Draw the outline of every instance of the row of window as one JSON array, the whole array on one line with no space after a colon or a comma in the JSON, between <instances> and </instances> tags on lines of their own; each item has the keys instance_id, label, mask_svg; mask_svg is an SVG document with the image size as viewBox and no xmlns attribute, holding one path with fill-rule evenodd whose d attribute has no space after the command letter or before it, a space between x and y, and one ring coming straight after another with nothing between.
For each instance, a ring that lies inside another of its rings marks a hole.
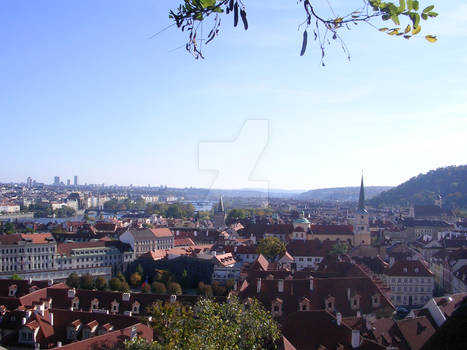
<instances>
[{"instance_id":1,"label":"row of window","mask_svg":"<svg viewBox=\"0 0 467 350\"><path fill-rule=\"evenodd\" d=\"M20 248L2 249L0 250L2 254L11 254L29 252L27 253L38 252L55 252L55 247L36 247L34 248Z\"/></svg>"}]
</instances>

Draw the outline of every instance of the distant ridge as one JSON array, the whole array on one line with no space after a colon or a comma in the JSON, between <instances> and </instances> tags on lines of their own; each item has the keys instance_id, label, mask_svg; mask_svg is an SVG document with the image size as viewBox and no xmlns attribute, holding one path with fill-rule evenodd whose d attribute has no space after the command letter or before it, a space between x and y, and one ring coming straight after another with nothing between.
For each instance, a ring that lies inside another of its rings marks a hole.
<instances>
[{"instance_id":1,"label":"distant ridge","mask_svg":"<svg viewBox=\"0 0 467 350\"><path fill-rule=\"evenodd\" d=\"M330 188L316 189L305 192L297 196L297 199L304 200L334 201L350 201L354 202L358 200L359 193L360 187L356 186L357 187L342 187ZM387 190L391 188L390 186L365 186L365 195L367 199L371 198L379 194L383 191Z\"/></svg>"},{"instance_id":2,"label":"distant ridge","mask_svg":"<svg viewBox=\"0 0 467 350\"><path fill-rule=\"evenodd\" d=\"M381 193L369 201L368 204L377 207L401 205L401 206L434 204L434 200L441 194L442 198L443 208L458 208L463 209L467 208L467 165L453 166L444 167L429 171L425 174L420 174L403 183L396 187Z\"/></svg>"}]
</instances>

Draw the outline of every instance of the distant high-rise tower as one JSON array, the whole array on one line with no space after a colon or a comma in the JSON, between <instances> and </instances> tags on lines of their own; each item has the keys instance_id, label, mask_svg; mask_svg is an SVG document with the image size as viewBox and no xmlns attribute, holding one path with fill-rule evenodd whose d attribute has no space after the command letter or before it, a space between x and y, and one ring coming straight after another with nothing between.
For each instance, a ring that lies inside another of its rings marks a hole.
<instances>
[{"instance_id":1,"label":"distant high-rise tower","mask_svg":"<svg viewBox=\"0 0 467 350\"><path fill-rule=\"evenodd\" d=\"M33 178L29 177L27 179L27 187L30 188L32 187L32 179Z\"/></svg>"},{"instance_id":2,"label":"distant high-rise tower","mask_svg":"<svg viewBox=\"0 0 467 350\"><path fill-rule=\"evenodd\" d=\"M225 221L226 217L225 212L222 195L221 196L217 207L214 212L214 216L213 220L214 222L214 226L217 228L225 226Z\"/></svg>"},{"instance_id":3,"label":"distant high-rise tower","mask_svg":"<svg viewBox=\"0 0 467 350\"><path fill-rule=\"evenodd\" d=\"M71 180L69 179L67 179L67 186L70 186L71 184Z\"/></svg>"},{"instance_id":4,"label":"distant high-rise tower","mask_svg":"<svg viewBox=\"0 0 467 350\"><path fill-rule=\"evenodd\" d=\"M355 216L354 223L354 245L357 246L363 244L367 245L371 244L371 237L369 223L369 216L368 212L365 207L365 200L364 189L363 176L362 174L360 191L359 196L358 207Z\"/></svg>"},{"instance_id":5,"label":"distant high-rise tower","mask_svg":"<svg viewBox=\"0 0 467 350\"><path fill-rule=\"evenodd\" d=\"M78 186L78 176L75 175L74 178L74 186Z\"/></svg>"},{"instance_id":6,"label":"distant high-rise tower","mask_svg":"<svg viewBox=\"0 0 467 350\"><path fill-rule=\"evenodd\" d=\"M55 176L54 179L54 183L52 183L56 186L59 186L60 184L60 178L59 176Z\"/></svg>"}]
</instances>

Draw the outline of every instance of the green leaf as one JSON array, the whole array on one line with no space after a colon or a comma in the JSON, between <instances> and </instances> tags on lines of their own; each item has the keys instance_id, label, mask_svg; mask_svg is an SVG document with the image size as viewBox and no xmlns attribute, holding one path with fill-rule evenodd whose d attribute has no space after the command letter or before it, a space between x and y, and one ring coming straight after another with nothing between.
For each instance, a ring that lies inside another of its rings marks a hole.
<instances>
[{"instance_id":1,"label":"green leaf","mask_svg":"<svg viewBox=\"0 0 467 350\"><path fill-rule=\"evenodd\" d=\"M434 7L436 6L432 5L427 7L423 10L423 13L425 13L429 12L434 9Z\"/></svg>"},{"instance_id":2,"label":"green leaf","mask_svg":"<svg viewBox=\"0 0 467 350\"><path fill-rule=\"evenodd\" d=\"M201 6L204 8L211 7L216 5L216 0L200 0Z\"/></svg>"},{"instance_id":3,"label":"green leaf","mask_svg":"<svg viewBox=\"0 0 467 350\"><path fill-rule=\"evenodd\" d=\"M413 8L413 0L407 0L407 7L410 12Z\"/></svg>"},{"instance_id":4,"label":"green leaf","mask_svg":"<svg viewBox=\"0 0 467 350\"><path fill-rule=\"evenodd\" d=\"M397 15L392 15L391 18L393 22L397 25L400 25L400 23L399 19Z\"/></svg>"},{"instance_id":5,"label":"green leaf","mask_svg":"<svg viewBox=\"0 0 467 350\"><path fill-rule=\"evenodd\" d=\"M399 0L400 3L399 10L401 12L405 11L406 6L405 1L406 0Z\"/></svg>"},{"instance_id":6,"label":"green leaf","mask_svg":"<svg viewBox=\"0 0 467 350\"><path fill-rule=\"evenodd\" d=\"M429 12L428 15L430 17L437 17L438 15L438 13L434 12Z\"/></svg>"},{"instance_id":7,"label":"green leaf","mask_svg":"<svg viewBox=\"0 0 467 350\"><path fill-rule=\"evenodd\" d=\"M413 9L416 11L420 10L419 9L419 1L415 0L413 2Z\"/></svg>"}]
</instances>

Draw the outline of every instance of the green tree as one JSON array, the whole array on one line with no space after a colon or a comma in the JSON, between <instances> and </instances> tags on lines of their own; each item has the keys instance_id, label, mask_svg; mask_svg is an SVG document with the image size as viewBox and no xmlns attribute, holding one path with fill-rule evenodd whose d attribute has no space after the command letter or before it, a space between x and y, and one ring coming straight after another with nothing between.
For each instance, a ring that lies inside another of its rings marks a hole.
<instances>
[{"instance_id":1,"label":"green tree","mask_svg":"<svg viewBox=\"0 0 467 350\"><path fill-rule=\"evenodd\" d=\"M7 222L3 223L2 221L2 233L5 234L11 234L16 232L16 225L14 223L10 222Z\"/></svg>"},{"instance_id":2,"label":"green tree","mask_svg":"<svg viewBox=\"0 0 467 350\"><path fill-rule=\"evenodd\" d=\"M226 221L229 224L231 224L241 219L246 217L246 210L242 209L234 208L229 211L227 216Z\"/></svg>"},{"instance_id":3,"label":"green tree","mask_svg":"<svg viewBox=\"0 0 467 350\"><path fill-rule=\"evenodd\" d=\"M68 206L62 206L62 207L55 210L54 213L56 217L60 218L64 218L71 217L76 215L76 211L75 209Z\"/></svg>"},{"instance_id":4,"label":"green tree","mask_svg":"<svg viewBox=\"0 0 467 350\"><path fill-rule=\"evenodd\" d=\"M157 294L167 294L167 290L165 285L163 283L156 281L154 281L151 285L151 289L152 293Z\"/></svg>"},{"instance_id":5,"label":"green tree","mask_svg":"<svg viewBox=\"0 0 467 350\"><path fill-rule=\"evenodd\" d=\"M114 277L110 279L109 284L109 288L113 291L117 291L121 290L122 286L122 282L119 278L115 277Z\"/></svg>"},{"instance_id":6,"label":"green tree","mask_svg":"<svg viewBox=\"0 0 467 350\"><path fill-rule=\"evenodd\" d=\"M79 282L79 287L82 289L86 289L90 290L94 288L95 284L95 281L93 276L87 273L81 276Z\"/></svg>"},{"instance_id":7,"label":"green tree","mask_svg":"<svg viewBox=\"0 0 467 350\"><path fill-rule=\"evenodd\" d=\"M225 296L227 291L227 289L225 286L221 286L218 281L213 281L211 285L213 294L216 296Z\"/></svg>"},{"instance_id":8,"label":"green tree","mask_svg":"<svg viewBox=\"0 0 467 350\"><path fill-rule=\"evenodd\" d=\"M192 285L192 283L188 275L188 273L186 269L184 269L180 278L180 285L181 285L183 289L187 289L191 287Z\"/></svg>"},{"instance_id":9,"label":"green tree","mask_svg":"<svg viewBox=\"0 0 467 350\"><path fill-rule=\"evenodd\" d=\"M144 283L141 288L142 293L149 293L151 290L151 286L149 284L145 283Z\"/></svg>"},{"instance_id":10,"label":"green tree","mask_svg":"<svg viewBox=\"0 0 467 350\"><path fill-rule=\"evenodd\" d=\"M241 350L260 349L272 347L274 342L279 338L280 333L277 325L269 312L265 310L257 300L250 300L246 306L233 296L226 303L217 303L210 299L202 299L195 304L196 318L192 308L178 303L164 303L159 301L152 305L150 309L151 320L150 324L154 330L155 338L154 343L146 343L136 339L125 344L127 350L191 349L199 349L203 350L214 349L237 349Z\"/></svg>"},{"instance_id":11,"label":"green tree","mask_svg":"<svg viewBox=\"0 0 467 350\"><path fill-rule=\"evenodd\" d=\"M124 274L120 272L115 276L122 282L126 282L126 279L124 275L122 275Z\"/></svg>"},{"instance_id":12,"label":"green tree","mask_svg":"<svg viewBox=\"0 0 467 350\"><path fill-rule=\"evenodd\" d=\"M122 283L121 281L120 291L123 292L129 292L130 290L129 284L125 281L123 281Z\"/></svg>"},{"instance_id":13,"label":"green tree","mask_svg":"<svg viewBox=\"0 0 467 350\"><path fill-rule=\"evenodd\" d=\"M181 285L175 282L172 282L167 285L167 293L171 295L177 295L177 296L182 294L182 290Z\"/></svg>"},{"instance_id":14,"label":"green tree","mask_svg":"<svg viewBox=\"0 0 467 350\"><path fill-rule=\"evenodd\" d=\"M80 284L80 277L75 273L71 273L68 277L66 281L66 284L71 288L79 288Z\"/></svg>"},{"instance_id":15,"label":"green tree","mask_svg":"<svg viewBox=\"0 0 467 350\"><path fill-rule=\"evenodd\" d=\"M280 257L285 253L286 249L285 245L279 238L275 237L267 237L259 241L257 248L257 253L265 256L268 260L273 261Z\"/></svg>"},{"instance_id":16,"label":"green tree","mask_svg":"<svg viewBox=\"0 0 467 350\"><path fill-rule=\"evenodd\" d=\"M134 272L130 277L129 281L131 285L136 287L140 285L142 281L142 277L140 273L136 272Z\"/></svg>"},{"instance_id":17,"label":"green tree","mask_svg":"<svg viewBox=\"0 0 467 350\"><path fill-rule=\"evenodd\" d=\"M333 246L330 252L331 255L345 255L348 251L348 244L345 242L340 241L333 245Z\"/></svg>"},{"instance_id":18,"label":"green tree","mask_svg":"<svg viewBox=\"0 0 467 350\"><path fill-rule=\"evenodd\" d=\"M170 218L176 218L174 219L182 218L183 214L182 210L179 204L171 204L167 209L166 216Z\"/></svg>"},{"instance_id":19,"label":"green tree","mask_svg":"<svg viewBox=\"0 0 467 350\"><path fill-rule=\"evenodd\" d=\"M204 296L209 297L213 296L213 291L211 285L207 285L203 282L199 282L198 286L197 291L198 294Z\"/></svg>"},{"instance_id":20,"label":"green tree","mask_svg":"<svg viewBox=\"0 0 467 350\"><path fill-rule=\"evenodd\" d=\"M19 275L15 273L16 274L13 274L10 278L10 279L15 280L22 280L22 279Z\"/></svg>"},{"instance_id":21,"label":"green tree","mask_svg":"<svg viewBox=\"0 0 467 350\"><path fill-rule=\"evenodd\" d=\"M98 276L95 280L95 287L99 290L105 290L107 287L107 282L104 277L100 276Z\"/></svg>"},{"instance_id":22,"label":"green tree","mask_svg":"<svg viewBox=\"0 0 467 350\"><path fill-rule=\"evenodd\" d=\"M340 45L350 60L350 54L341 37L342 31L350 29L349 24L368 23L381 32L397 37L401 36L407 39L417 35L421 30L421 21L438 16L434 9L434 5L421 6L418 0L401 0L397 2L378 0L366 0L362 2L352 1L355 7L347 13L336 15L331 5L329 11L324 12L321 8L315 7L317 0L297 0L303 8L302 17L298 22L303 22L300 27L303 31L302 46L299 55L304 55L306 51L308 42L308 31L315 35L313 40L318 43L323 61L325 53L325 45L331 45L331 38ZM169 16L182 31L188 32L188 41L185 47L196 59L203 58L201 42L205 46L218 36L221 22L222 15L233 14L235 28L240 20L245 30L248 29L247 11L244 0L185 0L178 8L169 12ZM208 34L204 42L197 39L202 36L200 32L202 26L198 25L210 18L212 27L207 30ZM437 37L430 35L424 37L430 42L435 42ZM389 22L385 27L380 24L385 21Z\"/></svg>"}]
</instances>

